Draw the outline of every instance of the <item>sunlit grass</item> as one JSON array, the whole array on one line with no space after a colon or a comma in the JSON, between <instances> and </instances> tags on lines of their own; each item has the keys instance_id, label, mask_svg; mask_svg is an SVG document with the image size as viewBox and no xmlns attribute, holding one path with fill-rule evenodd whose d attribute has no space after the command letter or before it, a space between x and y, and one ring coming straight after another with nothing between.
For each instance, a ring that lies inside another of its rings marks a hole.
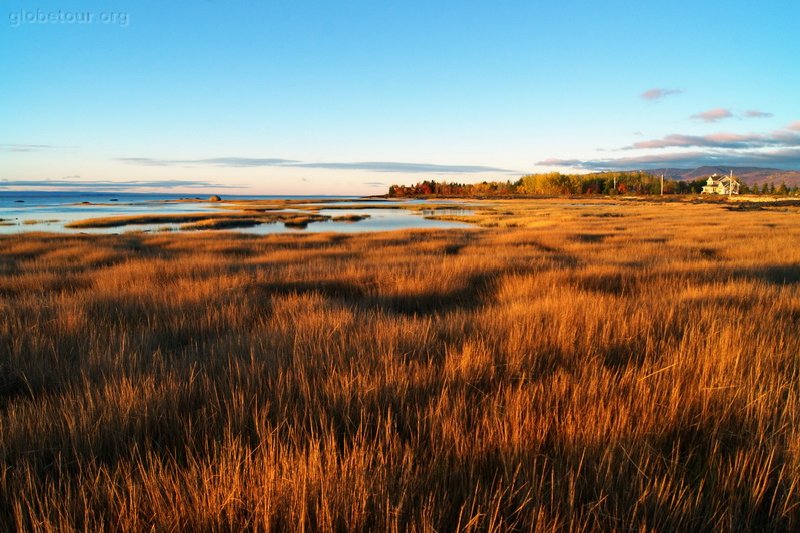
<instances>
[{"instance_id":1,"label":"sunlit grass","mask_svg":"<svg viewBox=\"0 0 800 533\"><path fill-rule=\"evenodd\" d=\"M230 233L87 235L24 234L0 237L0 529L15 530L456 530L793 530L800 526L800 329L800 214L790 207L738 212L717 204L558 201L495 202L475 211L488 229L376 233L250 236Z\"/></svg>"}]
</instances>

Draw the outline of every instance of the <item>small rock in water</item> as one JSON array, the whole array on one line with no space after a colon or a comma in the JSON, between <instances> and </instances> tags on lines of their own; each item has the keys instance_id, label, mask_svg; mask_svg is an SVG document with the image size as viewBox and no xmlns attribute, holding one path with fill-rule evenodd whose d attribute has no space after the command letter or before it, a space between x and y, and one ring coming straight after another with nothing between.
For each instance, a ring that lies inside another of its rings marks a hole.
<instances>
[{"instance_id":1,"label":"small rock in water","mask_svg":"<svg viewBox=\"0 0 800 533\"><path fill-rule=\"evenodd\" d=\"M213 202L218 202L222 201L221 197L217 195L213 195L209 197L208 201Z\"/></svg>"}]
</instances>

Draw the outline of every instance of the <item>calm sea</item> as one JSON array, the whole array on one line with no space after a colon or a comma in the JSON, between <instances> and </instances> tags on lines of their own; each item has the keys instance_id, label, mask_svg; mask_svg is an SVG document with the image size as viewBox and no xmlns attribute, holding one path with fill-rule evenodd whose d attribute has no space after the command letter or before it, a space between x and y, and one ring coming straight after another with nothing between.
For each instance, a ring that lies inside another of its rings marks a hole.
<instances>
[{"instance_id":1,"label":"calm sea","mask_svg":"<svg viewBox=\"0 0 800 533\"><path fill-rule=\"evenodd\" d=\"M0 190L0 209L15 208L23 209L33 207L60 206L78 204L82 202L101 203L142 203L159 202L189 198L195 198L199 201L205 201L209 195L196 196L188 194L160 193L106 192L54 191L6 191ZM281 196L225 195L224 199L312 199L316 198L327 199L353 199L357 197L349 196Z\"/></svg>"}]
</instances>

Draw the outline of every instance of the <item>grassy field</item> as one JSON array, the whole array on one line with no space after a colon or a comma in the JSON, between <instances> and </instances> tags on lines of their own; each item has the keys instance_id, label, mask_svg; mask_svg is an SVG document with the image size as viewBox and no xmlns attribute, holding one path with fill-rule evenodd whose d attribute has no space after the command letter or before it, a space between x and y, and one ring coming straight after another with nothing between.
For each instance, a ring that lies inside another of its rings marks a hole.
<instances>
[{"instance_id":1,"label":"grassy field","mask_svg":"<svg viewBox=\"0 0 800 533\"><path fill-rule=\"evenodd\" d=\"M742 207L727 204L546 200L497 202L475 212L473 230L254 236L221 232L102 235L25 234L0 237L0 530L174 531L307 530L338 531L564 530L669 531L798 530L800 519L800 210L790 205Z\"/></svg>"}]
</instances>

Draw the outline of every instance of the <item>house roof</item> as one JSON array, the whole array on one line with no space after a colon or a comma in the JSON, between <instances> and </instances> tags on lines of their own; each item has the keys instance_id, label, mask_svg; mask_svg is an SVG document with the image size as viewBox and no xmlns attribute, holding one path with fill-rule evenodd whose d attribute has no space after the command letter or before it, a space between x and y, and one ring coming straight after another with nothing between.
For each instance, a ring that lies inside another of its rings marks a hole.
<instances>
[{"instance_id":1,"label":"house roof","mask_svg":"<svg viewBox=\"0 0 800 533\"><path fill-rule=\"evenodd\" d=\"M732 178L729 176L719 176L715 174L715 175L710 176L708 179L712 181L714 183L720 183L737 182L737 180Z\"/></svg>"}]
</instances>

